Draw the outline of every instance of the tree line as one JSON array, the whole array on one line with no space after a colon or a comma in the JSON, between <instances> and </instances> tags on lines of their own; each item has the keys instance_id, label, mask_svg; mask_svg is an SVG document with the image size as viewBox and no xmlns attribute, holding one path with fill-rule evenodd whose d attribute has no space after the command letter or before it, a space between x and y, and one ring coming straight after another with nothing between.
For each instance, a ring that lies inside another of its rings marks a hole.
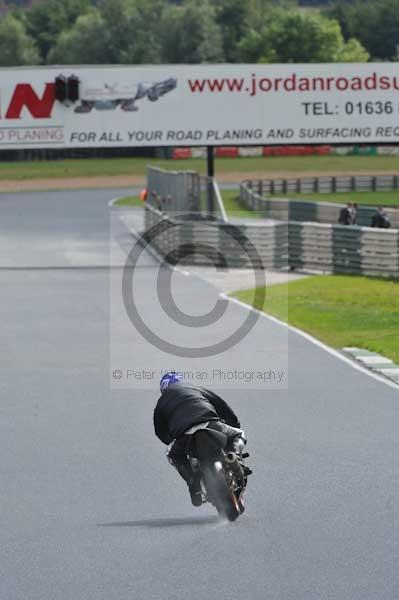
<instances>
[{"instance_id":1,"label":"tree line","mask_svg":"<svg viewBox=\"0 0 399 600\"><path fill-rule=\"evenodd\" d=\"M397 60L399 46L399 0L354 0L335 0L322 9L303 8L293 0L145 0L43 0L25 8L22 1L16 1L4 11L4 0L3 13L0 22L0 66L48 64L125 64L252 62L276 63L315 62L364 62L368 60Z\"/></svg>"}]
</instances>

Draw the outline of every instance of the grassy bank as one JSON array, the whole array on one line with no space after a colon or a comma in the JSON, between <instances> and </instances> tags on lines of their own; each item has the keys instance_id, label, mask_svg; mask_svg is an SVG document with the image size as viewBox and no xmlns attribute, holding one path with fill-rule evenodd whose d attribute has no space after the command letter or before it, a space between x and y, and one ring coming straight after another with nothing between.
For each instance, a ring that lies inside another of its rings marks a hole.
<instances>
[{"instance_id":1,"label":"grassy bank","mask_svg":"<svg viewBox=\"0 0 399 600\"><path fill-rule=\"evenodd\" d=\"M293 199L311 201L325 201L339 203L356 202L360 205L395 207L399 207L399 191L393 191L391 192L370 193L338 194L314 194L305 196L301 195L291 194L286 197ZM243 209L239 203L239 191L234 190L223 190L221 191L226 211L230 217L247 217L252 218L256 217L263 218L260 214L254 211ZM132 207L142 206L142 203L138 197L128 196L119 200L116 204L120 206L134 206Z\"/></svg>"},{"instance_id":2,"label":"grassy bank","mask_svg":"<svg viewBox=\"0 0 399 600\"><path fill-rule=\"evenodd\" d=\"M156 165L167 169L184 170L194 170L204 174L206 169L206 160L200 159L181 160L177 161L140 158L116 158L112 159L74 159L54 161L0 162L0 180L20 180L85 177L108 176L145 176L147 164ZM295 173L324 172L350 172L363 171L373 173L398 170L398 158L389 156L377 156L373 157L359 156L306 156L304 157L270 157L230 159L226 158L216 159L216 175L226 173L235 173L242 174L244 179L246 173L257 172L266 175L277 172Z\"/></svg>"},{"instance_id":3,"label":"grassy bank","mask_svg":"<svg viewBox=\"0 0 399 600\"><path fill-rule=\"evenodd\" d=\"M334 348L342 348L346 346L354 346L378 352L399 363L399 282L395 282L364 277L335 276L317 276L267 288L265 305L256 307L289 323L311 334ZM245 302L252 304L253 290L237 292L234 296Z\"/></svg>"},{"instance_id":4,"label":"grassy bank","mask_svg":"<svg viewBox=\"0 0 399 600\"><path fill-rule=\"evenodd\" d=\"M229 217L233 217L242 218L246 217L251 218L257 217L262 218L261 215L251 210L243 209L239 203L239 193L238 189L236 190L221 190L221 193L225 209Z\"/></svg>"},{"instance_id":5,"label":"grassy bank","mask_svg":"<svg viewBox=\"0 0 399 600\"><path fill-rule=\"evenodd\" d=\"M242 209L239 204L238 199L238 192L235 190L222 190L222 197L227 214L231 217L246 217L253 218L259 216L252 211ZM128 196L119 199L116 203L117 206L124 207L139 207L143 206L143 202L136 196Z\"/></svg>"},{"instance_id":6,"label":"grassy bank","mask_svg":"<svg viewBox=\"0 0 399 600\"><path fill-rule=\"evenodd\" d=\"M143 202L139 197L135 196L126 196L118 199L115 203L116 206L123 207L143 207L144 203Z\"/></svg>"}]
</instances>

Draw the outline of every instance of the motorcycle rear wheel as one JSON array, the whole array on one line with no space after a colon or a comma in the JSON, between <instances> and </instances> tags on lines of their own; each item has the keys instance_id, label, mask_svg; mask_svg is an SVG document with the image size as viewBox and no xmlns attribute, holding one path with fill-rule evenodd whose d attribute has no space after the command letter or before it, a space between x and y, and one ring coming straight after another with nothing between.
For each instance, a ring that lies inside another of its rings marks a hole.
<instances>
[{"instance_id":1,"label":"motorcycle rear wheel","mask_svg":"<svg viewBox=\"0 0 399 600\"><path fill-rule=\"evenodd\" d=\"M218 463L216 463L207 469L205 475L205 481L208 494L212 502L215 506L219 514L222 518L226 518L231 522L236 520L240 516L241 512L236 496L229 488L226 482L222 467L217 467Z\"/></svg>"}]
</instances>

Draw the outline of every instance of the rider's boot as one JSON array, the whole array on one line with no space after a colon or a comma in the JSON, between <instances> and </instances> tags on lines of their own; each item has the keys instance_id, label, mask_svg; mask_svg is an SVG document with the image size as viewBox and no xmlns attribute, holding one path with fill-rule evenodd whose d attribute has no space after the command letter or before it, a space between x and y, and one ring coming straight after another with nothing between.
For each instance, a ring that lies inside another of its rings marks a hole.
<instances>
[{"instance_id":1,"label":"rider's boot","mask_svg":"<svg viewBox=\"0 0 399 600\"><path fill-rule=\"evenodd\" d=\"M194 474L191 480L186 483L188 483L189 491L191 499L192 504L197 507L202 505L202 491L199 477Z\"/></svg>"},{"instance_id":2,"label":"rider's boot","mask_svg":"<svg viewBox=\"0 0 399 600\"><path fill-rule=\"evenodd\" d=\"M244 464L243 459L247 458L250 454L242 454L246 443L245 439L241 437L237 437L232 441L231 445L232 451L236 454L242 468L243 468L245 476L247 476L253 473L251 469Z\"/></svg>"},{"instance_id":3,"label":"rider's boot","mask_svg":"<svg viewBox=\"0 0 399 600\"><path fill-rule=\"evenodd\" d=\"M188 486L191 499L193 506L202 506L202 493L200 481L200 478L194 473L189 464L182 464L178 465L174 464L175 467L181 476L186 482Z\"/></svg>"},{"instance_id":4,"label":"rider's boot","mask_svg":"<svg viewBox=\"0 0 399 600\"><path fill-rule=\"evenodd\" d=\"M241 457L244 448L246 443L245 439L242 437L235 437L231 442L231 448L233 452L239 456L237 457Z\"/></svg>"}]
</instances>

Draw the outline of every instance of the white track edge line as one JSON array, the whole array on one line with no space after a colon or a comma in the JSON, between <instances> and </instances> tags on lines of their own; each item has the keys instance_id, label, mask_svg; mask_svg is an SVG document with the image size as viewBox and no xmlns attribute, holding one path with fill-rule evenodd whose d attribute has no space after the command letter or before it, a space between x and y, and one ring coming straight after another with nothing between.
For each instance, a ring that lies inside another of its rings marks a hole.
<instances>
[{"instance_id":1,"label":"white track edge line","mask_svg":"<svg viewBox=\"0 0 399 600\"><path fill-rule=\"evenodd\" d=\"M220 293L219 296L244 308L252 311L269 320L294 332L335 357L344 362L353 368L386 385L398 391L398 385L384 377L373 372L329 346L307 333L273 316L258 310L251 306L243 302L224 293ZM162 263L163 261L162 257L147 244L146 248L152 256ZM168 267L181 273L186 276L190 276L190 272L168 265ZM123 196L119 196L109 201L108 206L112 208L117 201ZM135 237L139 239L139 234L134 228L129 229Z\"/></svg>"},{"instance_id":2,"label":"white track edge line","mask_svg":"<svg viewBox=\"0 0 399 600\"><path fill-rule=\"evenodd\" d=\"M109 208L114 208L115 203L122 198L124 197L122 196L118 196L108 201L108 203L107 204Z\"/></svg>"},{"instance_id":3,"label":"white track edge line","mask_svg":"<svg viewBox=\"0 0 399 600\"><path fill-rule=\"evenodd\" d=\"M294 332L335 357L349 365L353 368L386 385L398 391L398 385L382 376L379 375L373 372L336 350L327 345L311 335L281 320L262 311L260 311L245 303L222 292L220 296L248 310L255 312L261 316Z\"/></svg>"},{"instance_id":4,"label":"white track edge line","mask_svg":"<svg viewBox=\"0 0 399 600\"><path fill-rule=\"evenodd\" d=\"M160 254L148 243L145 248L153 257L161 263L164 263L164 260ZM178 267L165 263L165 266L172 270L175 270L187 277L190 277L191 273ZM141 238L140 233L135 229L126 225L127 228L134 237L138 240ZM124 196L119 196L114 198L108 202L108 207L113 208L116 202ZM122 208L117 210L124 209Z\"/></svg>"}]
</instances>

